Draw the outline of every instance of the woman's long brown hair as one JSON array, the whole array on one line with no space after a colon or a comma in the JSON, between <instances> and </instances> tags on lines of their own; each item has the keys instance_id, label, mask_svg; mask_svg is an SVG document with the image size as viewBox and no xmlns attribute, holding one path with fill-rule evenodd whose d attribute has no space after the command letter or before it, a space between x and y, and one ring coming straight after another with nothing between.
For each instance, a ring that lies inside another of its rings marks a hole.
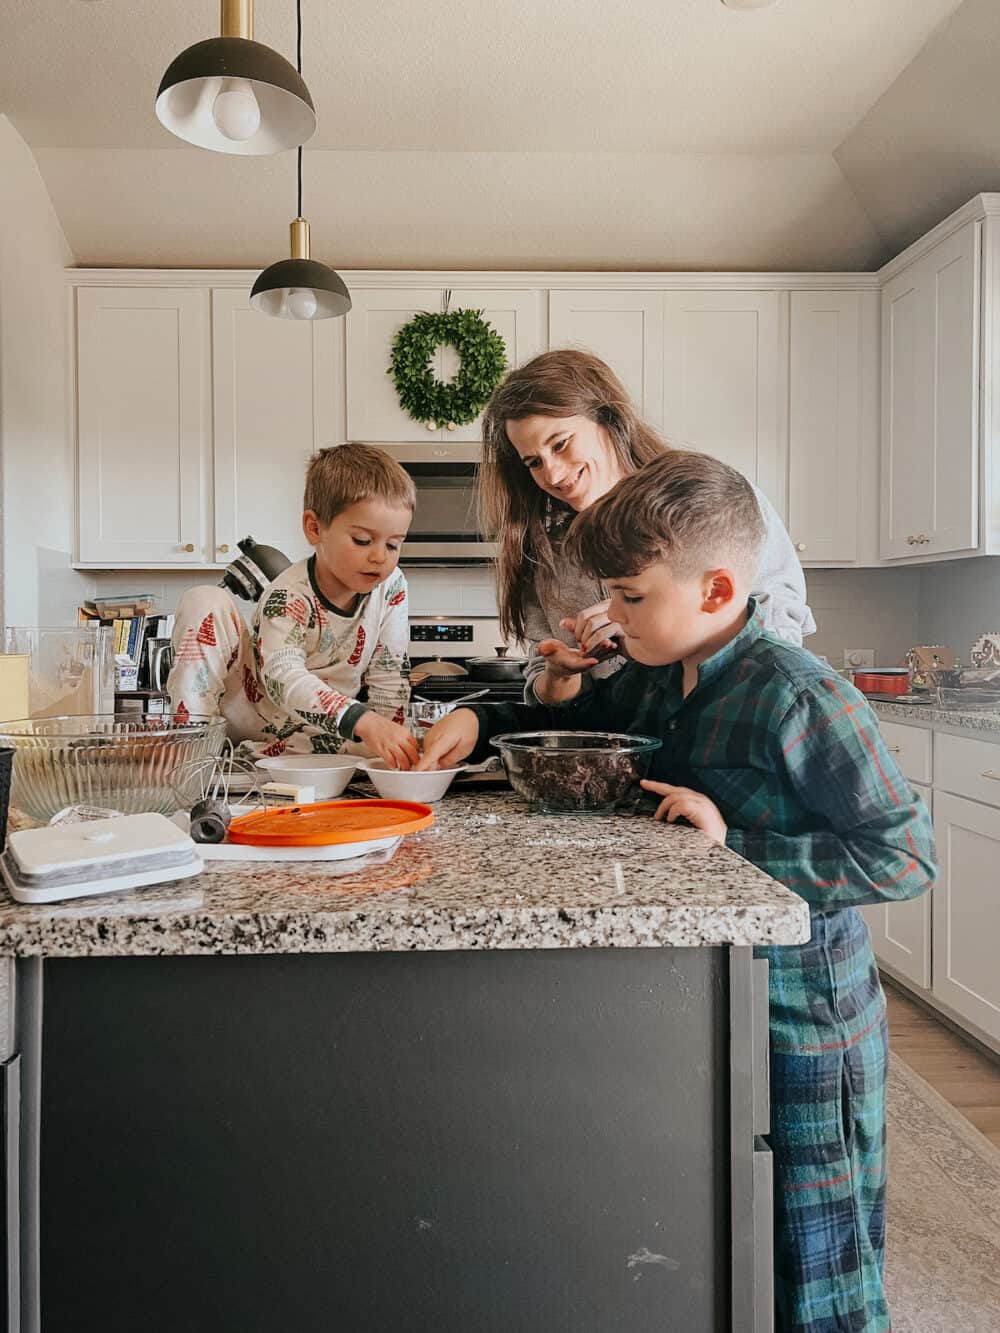
<instances>
[{"instance_id":1,"label":"woman's long brown hair","mask_svg":"<svg viewBox=\"0 0 1000 1333\"><path fill-rule=\"evenodd\" d=\"M483 458L477 475L481 530L497 542L497 582L501 629L506 637L526 641L525 599L540 584L556 582L553 540L561 534L576 511L545 493L534 481L507 436L506 422L537 415L557 418L583 416L606 428L622 474L632 473L669 447L638 416L620 380L602 360L584 351L565 349L543 353L509 374L494 392L483 415Z\"/></svg>"}]
</instances>

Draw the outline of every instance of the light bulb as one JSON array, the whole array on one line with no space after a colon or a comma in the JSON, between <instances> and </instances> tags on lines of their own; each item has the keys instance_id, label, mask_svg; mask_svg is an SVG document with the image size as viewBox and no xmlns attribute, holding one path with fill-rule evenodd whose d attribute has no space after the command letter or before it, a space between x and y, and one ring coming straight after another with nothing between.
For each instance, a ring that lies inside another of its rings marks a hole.
<instances>
[{"instance_id":1,"label":"light bulb","mask_svg":"<svg viewBox=\"0 0 1000 1333\"><path fill-rule=\"evenodd\" d=\"M318 305L314 292L307 288L293 288L288 291L287 298L287 307L292 317L298 319L311 319L315 317Z\"/></svg>"},{"instance_id":2,"label":"light bulb","mask_svg":"<svg viewBox=\"0 0 1000 1333\"><path fill-rule=\"evenodd\" d=\"M240 142L250 139L259 129L261 117L260 109L251 84L244 79L225 79L213 105L213 118L220 133L229 140Z\"/></svg>"}]
</instances>

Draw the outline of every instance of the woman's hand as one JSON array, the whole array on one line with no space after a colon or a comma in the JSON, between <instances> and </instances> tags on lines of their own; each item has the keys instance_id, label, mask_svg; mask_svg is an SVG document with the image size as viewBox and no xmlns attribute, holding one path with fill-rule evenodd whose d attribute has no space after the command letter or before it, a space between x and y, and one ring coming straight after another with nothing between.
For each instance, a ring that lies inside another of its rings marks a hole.
<instances>
[{"instance_id":1,"label":"woman's hand","mask_svg":"<svg viewBox=\"0 0 1000 1333\"><path fill-rule=\"evenodd\" d=\"M479 736L479 719L472 710L459 708L455 710L428 729L423 738L422 756L416 766L416 771L426 771L454 767L467 757L476 746Z\"/></svg>"},{"instance_id":2,"label":"woman's hand","mask_svg":"<svg viewBox=\"0 0 1000 1333\"><path fill-rule=\"evenodd\" d=\"M575 618L568 618L560 621L560 627L572 633L584 654L592 653L596 650L618 646L617 642L624 637L621 626L609 619L610 600L605 600L581 611Z\"/></svg>"},{"instance_id":3,"label":"woman's hand","mask_svg":"<svg viewBox=\"0 0 1000 1333\"><path fill-rule=\"evenodd\" d=\"M363 714L354 728L355 736L363 742L393 768L407 770L414 766L420 758L419 748L415 739L406 728L373 711L369 711Z\"/></svg>"},{"instance_id":4,"label":"woman's hand","mask_svg":"<svg viewBox=\"0 0 1000 1333\"><path fill-rule=\"evenodd\" d=\"M715 842L724 843L728 831L719 809L707 796L691 789L642 779L641 788L664 797L653 816L655 820L673 822L682 817L704 833Z\"/></svg>"}]
</instances>

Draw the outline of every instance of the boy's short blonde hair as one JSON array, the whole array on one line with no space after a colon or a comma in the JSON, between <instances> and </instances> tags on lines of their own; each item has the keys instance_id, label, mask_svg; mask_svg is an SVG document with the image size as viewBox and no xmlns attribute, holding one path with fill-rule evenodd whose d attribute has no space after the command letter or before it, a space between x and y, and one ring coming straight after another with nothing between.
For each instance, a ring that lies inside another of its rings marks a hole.
<instances>
[{"instance_id":1,"label":"boy's short blonde hair","mask_svg":"<svg viewBox=\"0 0 1000 1333\"><path fill-rule=\"evenodd\" d=\"M673 449L626 477L572 522L564 546L567 555L599 580L635 576L658 560L667 562L675 576L685 579L714 568L729 567L752 578L765 534L764 522L751 484L736 470L706 454Z\"/></svg>"},{"instance_id":2,"label":"boy's short blonde hair","mask_svg":"<svg viewBox=\"0 0 1000 1333\"><path fill-rule=\"evenodd\" d=\"M381 450L363 444L349 443L322 449L312 456L308 466L304 492L303 509L314 512L321 525L328 525L341 512L352 505L368 499L376 499L413 510L417 501L414 482L401 466Z\"/></svg>"}]
</instances>

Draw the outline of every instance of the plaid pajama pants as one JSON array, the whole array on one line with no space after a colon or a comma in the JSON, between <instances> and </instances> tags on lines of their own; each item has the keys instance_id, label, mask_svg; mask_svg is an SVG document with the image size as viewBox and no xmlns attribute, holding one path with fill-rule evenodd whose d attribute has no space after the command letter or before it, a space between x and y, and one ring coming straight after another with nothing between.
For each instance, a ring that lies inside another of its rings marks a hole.
<instances>
[{"instance_id":1,"label":"plaid pajama pants","mask_svg":"<svg viewBox=\"0 0 1000 1333\"><path fill-rule=\"evenodd\" d=\"M769 1138L775 1169L775 1296L778 1333L885 1333L891 1326L883 1286L886 1172L885 1131L885 1090L888 1071L888 1034L884 1005L870 1029L844 1048L818 1052L771 1054L772 1129Z\"/></svg>"}]
</instances>

